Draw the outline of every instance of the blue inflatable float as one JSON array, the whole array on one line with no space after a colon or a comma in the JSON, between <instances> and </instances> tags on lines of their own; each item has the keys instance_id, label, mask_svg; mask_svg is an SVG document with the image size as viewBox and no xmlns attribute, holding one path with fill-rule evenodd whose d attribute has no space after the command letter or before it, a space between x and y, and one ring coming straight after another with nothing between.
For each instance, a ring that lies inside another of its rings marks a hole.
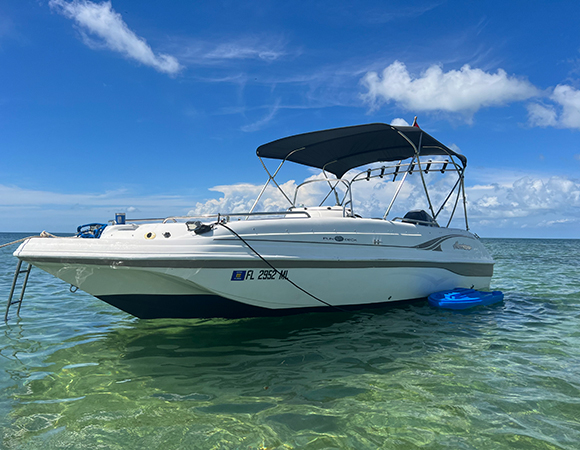
<instances>
[{"instance_id":1,"label":"blue inflatable float","mask_svg":"<svg viewBox=\"0 0 580 450\"><path fill-rule=\"evenodd\" d=\"M456 310L465 309L477 306L486 306L503 301L504 297L503 293L500 291L485 292L472 289L460 288L438 292L429 295L428 300L429 304L436 307Z\"/></svg>"}]
</instances>

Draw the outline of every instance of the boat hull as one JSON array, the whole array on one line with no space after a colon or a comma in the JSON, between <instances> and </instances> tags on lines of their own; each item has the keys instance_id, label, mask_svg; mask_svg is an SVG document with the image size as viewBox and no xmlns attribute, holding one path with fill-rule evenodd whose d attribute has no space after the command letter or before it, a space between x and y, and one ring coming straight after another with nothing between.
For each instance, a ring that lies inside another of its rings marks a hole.
<instances>
[{"instance_id":1,"label":"boat hull","mask_svg":"<svg viewBox=\"0 0 580 450\"><path fill-rule=\"evenodd\" d=\"M343 264L341 269L332 264L320 268L320 260L308 267L283 269L291 265L279 263L279 274L266 265L243 263L220 269L184 269L117 267L83 263L50 264L36 261L38 267L114 306L139 318L202 318L219 317L230 318L283 315L330 309L351 309L375 307L392 302L422 298L437 290L461 286L485 289L489 287L488 267L484 265L462 267L462 273L453 272L456 267L443 264L439 267L430 267L426 264L390 262L382 267L366 267L360 262ZM244 273L244 280L231 280L240 272Z\"/></svg>"},{"instance_id":2,"label":"boat hull","mask_svg":"<svg viewBox=\"0 0 580 450\"><path fill-rule=\"evenodd\" d=\"M332 309L346 310L380 306L387 303L423 298L434 292L458 287L488 289L493 271L493 262L479 241L469 233L458 230L434 229L414 225L358 219L356 232L352 230L352 221L345 227L345 218L336 221L283 219L262 222L258 230L255 224L236 223L239 238L223 227L201 237L188 232L184 224L169 224L140 227L129 234L113 227L99 239L39 239L23 244L15 255L92 295L139 318L190 318L271 316ZM142 239L152 233L157 237L167 233L172 237L152 243Z\"/></svg>"}]
</instances>

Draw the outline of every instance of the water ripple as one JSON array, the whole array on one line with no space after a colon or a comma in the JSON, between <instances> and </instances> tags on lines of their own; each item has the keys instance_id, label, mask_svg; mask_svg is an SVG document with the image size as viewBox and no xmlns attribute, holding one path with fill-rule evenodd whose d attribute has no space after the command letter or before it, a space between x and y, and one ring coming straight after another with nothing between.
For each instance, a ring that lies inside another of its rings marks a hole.
<instances>
[{"instance_id":1,"label":"water ripple","mask_svg":"<svg viewBox=\"0 0 580 450\"><path fill-rule=\"evenodd\" d=\"M580 428L577 417L580 406L580 276L574 262L580 252L580 241L504 240L485 240L497 261L493 287L505 291L506 301L501 305L461 312L435 310L425 302L361 313L309 314L288 318L225 320L137 320L79 292L75 294L49 276L34 270L20 319L14 318L0 330L0 430L3 448L243 448L343 448L576 449L580 440ZM5 248L0 255L0 293L9 290L15 262ZM0 234L0 243L9 241L12 236Z\"/></svg>"}]
</instances>

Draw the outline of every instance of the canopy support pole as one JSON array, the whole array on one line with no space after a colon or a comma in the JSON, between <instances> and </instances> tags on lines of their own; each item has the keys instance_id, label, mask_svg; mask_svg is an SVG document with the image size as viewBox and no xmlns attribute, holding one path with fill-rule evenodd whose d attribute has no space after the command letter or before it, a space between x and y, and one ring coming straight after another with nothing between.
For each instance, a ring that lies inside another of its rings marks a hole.
<instances>
[{"instance_id":1,"label":"canopy support pole","mask_svg":"<svg viewBox=\"0 0 580 450\"><path fill-rule=\"evenodd\" d=\"M452 188L449 192L446 198L440 207L435 216L434 219L436 219L442 211L449 200L455 191L459 184L461 180L460 176L459 176L457 180ZM449 220L450 220L450 222L453 217L455 210L455 206ZM460 175L461 170L455 165L456 168L459 175ZM460 188L458 191L458 196L460 192Z\"/></svg>"},{"instance_id":2,"label":"canopy support pole","mask_svg":"<svg viewBox=\"0 0 580 450\"><path fill-rule=\"evenodd\" d=\"M396 191L384 215L383 216L383 220L385 220L389 213L405 181L407 176L409 173L409 169L414 165L415 157L413 157L411 161L411 162L407 168L407 170L403 176L403 177L399 183ZM399 164L401 163L400 161Z\"/></svg>"},{"instance_id":3,"label":"canopy support pole","mask_svg":"<svg viewBox=\"0 0 580 450\"><path fill-rule=\"evenodd\" d=\"M433 206L430 198L428 189L423 172L420 161L420 153L422 144L423 132L421 132L419 139L419 147L415 149L417 157L417 161L419 172L421 178L425 193L428 203L432 216L435 221L435 214Z\"/></svg>"},{"instance_id":4,"label":"canopy support pole","mask_svg":"<svg viewBox=\"0 0 580 450\"><path fill-rule=\"evenodd\" d=\"M260 199L261 198L270 182L271 180L275 184L280 191L292 206L295 206L280 187L274 178L285 163L286 159L281 162L276 170L272 176L263 161L261 157L258 157L269 177L255 201L250 210L249 213L252 213L257 205Z\"/></svg>"},{"instance_id":5,"label":"canopy support pole","mask_svg":"<svg viewBox=\"0 0 580 450\"><path fill-rule=\"evenodd\" d=\"M461 173L460 178L461 176L461 188L463 196L464 213L466 230L469 231L468 217L467 214L467 203L465 190L464 179L464 169Z\"/></svg>"},{"instance_id":6,"label":"canopy support pole","mask_svg":"<svg viewBox=\"0 0 580 450\"><path fill-rule=\"evenodd\" d=\"M449 218L447 225L447 227L449 227L454 216L458 203L459 199L461 195L461 187L459 187L457 193L453 209ZM460 182L460 180L459 178L456 184Z\"/></svg>"}]
</instances>

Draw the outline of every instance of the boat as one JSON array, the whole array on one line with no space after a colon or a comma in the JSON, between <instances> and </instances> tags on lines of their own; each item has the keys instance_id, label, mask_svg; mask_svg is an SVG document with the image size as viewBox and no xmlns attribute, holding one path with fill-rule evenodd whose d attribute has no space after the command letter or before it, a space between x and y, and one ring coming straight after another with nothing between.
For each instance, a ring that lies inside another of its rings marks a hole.
<instances>
[{"instance_id":1,"label":"boat","mask_svg":"<svg viewBox=\"0 0 580 450\"><path fill-rule=\"evenodd\" d=\"M235 318L261 316L275 316L318 311L339 311L380 307L393 302L424 299L434 292L456 288L489 289L494 262L477 235L469 231L464 180L467 158L443 144L417 126L397 126L379 122L304 133L284 138L259 146L256 153L269 177L249 211L195 216L176 216L159 219L128 219L121 213L106 224L87 224L73 237L29 238L13 253L17 258L49 273L71 285L138 318ZM361 217L355 193L365 183L389 183L392 197L385 212L378 217ZM411 178L424 197L424 207L393 217L397 199ZM278 182L280 169L289 163L307 166L317 173L287 193L289 185ZM276 190L288 205L276 210L256 210L267 189ZM430 195L429 176L453 176L447 196ZM302 204L298 199L320 191L325 193L312 204ZM461 227L451 227L452 220L460 220ZM275 161L277 168L267 167Z\"/></svg>"}]
</instances>

